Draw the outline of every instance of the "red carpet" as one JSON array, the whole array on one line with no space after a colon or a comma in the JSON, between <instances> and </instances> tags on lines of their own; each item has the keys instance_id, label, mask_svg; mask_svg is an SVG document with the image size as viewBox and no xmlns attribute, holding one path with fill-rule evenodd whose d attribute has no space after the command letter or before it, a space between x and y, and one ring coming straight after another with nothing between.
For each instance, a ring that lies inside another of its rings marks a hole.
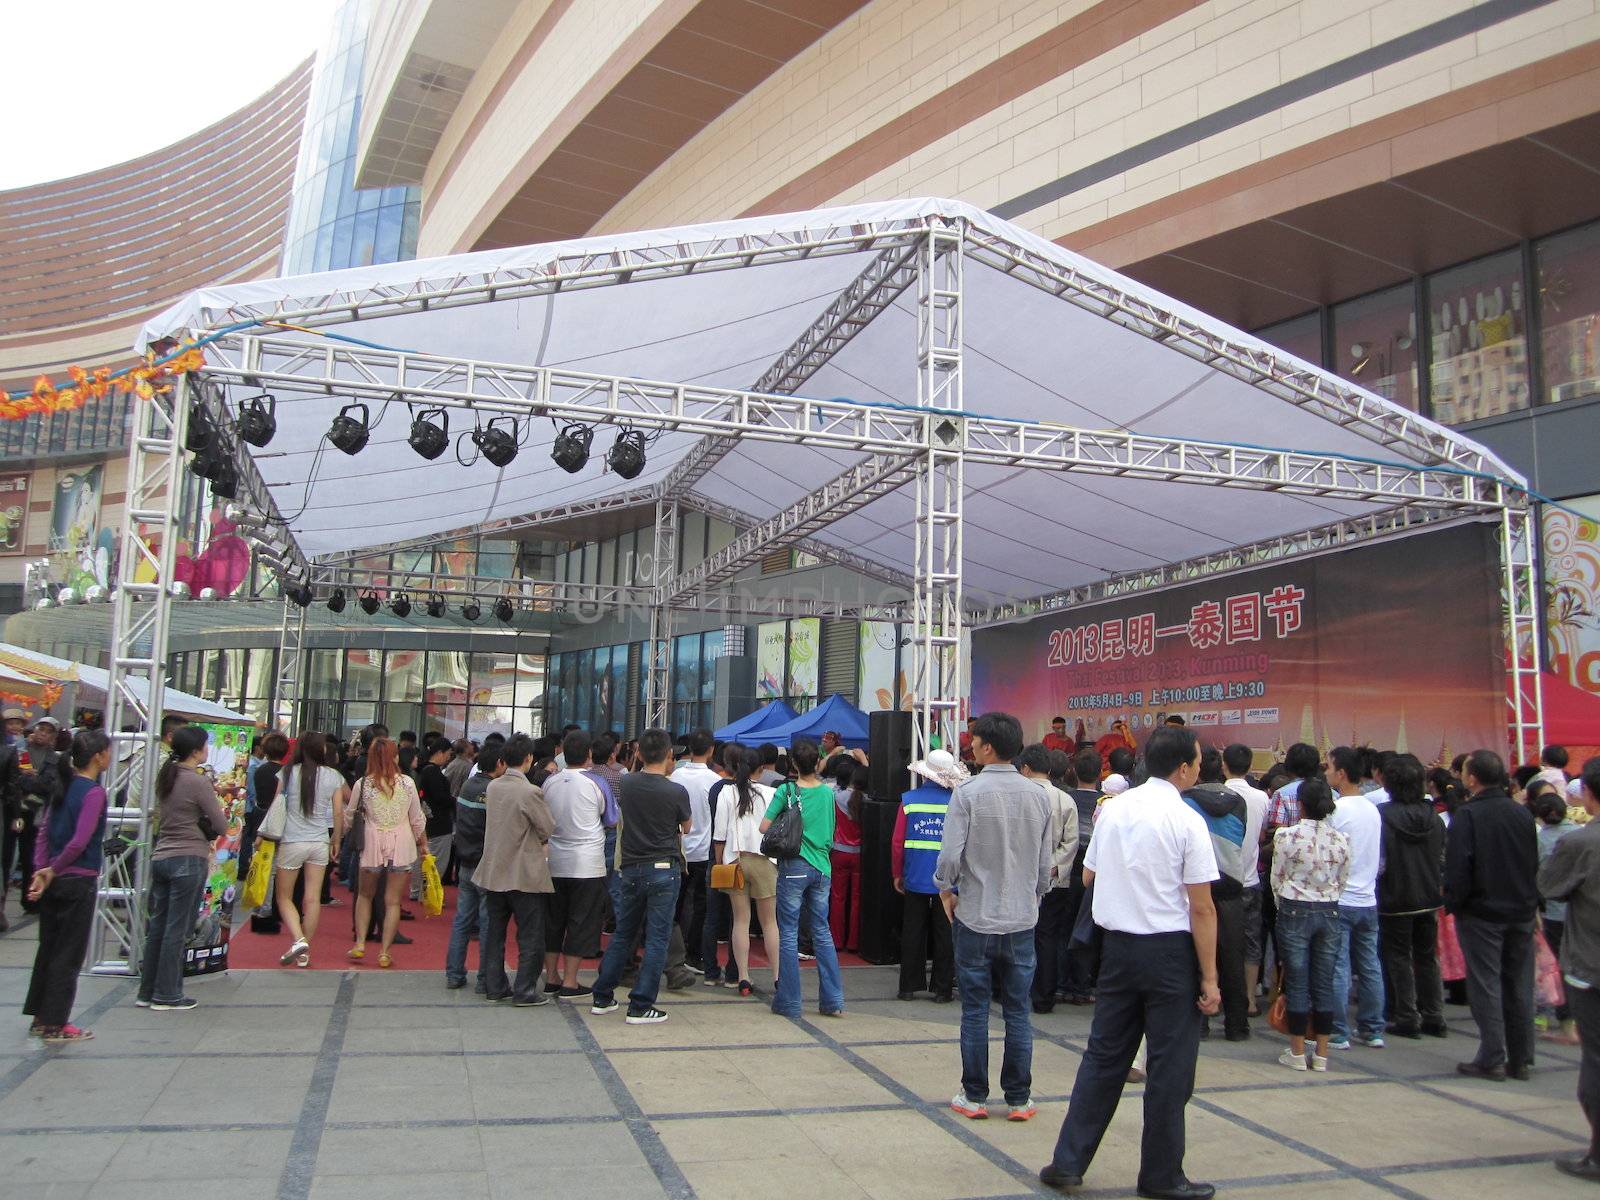
<instances>
[{"instance_id":1,"label":"red carpet","mask_svg":"<svg viewBox=\"0 0 1600 1200\"><path fill-rule=\"evenodd\" d=\"M400 922L400 932L413 940L412 946L396 945L392 951L394 969L442 971L455 907L456 888L446 886L443 914L433 918L422 916L420 902L405 902L404 907L416 915L416 919ZM345 956L353 944L352 925L353 899L342 885L334 884L335 906L322 909L320 926L312 944L310 969L339 970L350 968L377 969L378 942L368 942L366 959L354 963ZM229 948L228 966L239 969L280 968L279 958L292 941L287 931L271 936L252 933L247 917L233 932ZM766 968L767 962L760 938L751 938L751 967ZM839 953L841 967L871 966L854 953ZM469 972L476 971L478 950L475 940L469 944L467 963ZM584 964L591 971L598 966L597 960Z\"/></svg>"}]
</instances>

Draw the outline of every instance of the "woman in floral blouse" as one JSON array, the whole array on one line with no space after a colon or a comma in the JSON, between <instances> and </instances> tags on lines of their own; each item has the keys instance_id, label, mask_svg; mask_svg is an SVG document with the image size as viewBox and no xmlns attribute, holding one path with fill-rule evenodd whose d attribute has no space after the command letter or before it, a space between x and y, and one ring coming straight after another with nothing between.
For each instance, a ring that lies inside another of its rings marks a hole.
<instances>
[{"instance_id":1,"label":"woman in floral blouse","mask_svg":"<svg viewBox=\"0 0 1600 1200\"><path fill-rule=\"evenodd\" d=\"M1333 980L1341 927L1337 904L1350 870L1350 841L1327 820L1335 810L1329 784L1319 775L1303 781L1298 792L1300 820L1275 831L1270 885L1278 903L1276 938L1284 969L1290 1047L1280 1055L1280 1063L1296 1071L1327 1070L1327 1048L1335 1007ZM1315 1036L1315 1050L1307 1055L1307 1035Z\"/></svg>"}]
</instances>

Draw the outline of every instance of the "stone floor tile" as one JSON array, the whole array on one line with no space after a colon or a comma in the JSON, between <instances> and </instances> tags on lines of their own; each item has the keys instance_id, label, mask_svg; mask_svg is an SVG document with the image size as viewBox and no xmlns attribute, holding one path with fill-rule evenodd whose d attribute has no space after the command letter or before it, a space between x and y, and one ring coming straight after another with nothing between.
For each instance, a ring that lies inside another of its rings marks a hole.
<instances>
[{"instance_id":1,"label":"stone floor tile","mask_svg":"<svg viewBox=\"0 0 1600 1200\"><path fill-rule=\"evenodd\" d=\"M682 1052L640 1052L614 1056L613 1066L643 1112L649 1114L759 1109L773 1106L764 1091L741 1070L737 1061L746 1051L721 1052L713 1051L689 1056ZM692 1061L692 1070L684 1069Z\"/></svg>"},{"instance_id":2,"label":"stone floor tile","mask_svg":"<svg viewBox=\"0 0 1600 1200\"><path fill-rule=\"evenodd\" d=\"M27 1184L28 1195L34 1194L34 1186L52 1181L90 1183L96 1181L130 1135L123 1133L79 1134L60 1133L46 1137L35 1135L18 1136L12 1135L0 1136L0 1180L20 1191Z\"/></svg>"},{"instance_id":3,"label":"stone floor tile","mask_svg":"<svg viewBox=\"0 0 1600 1200\"><path fill-rule=\"evenodd\" d=\"M40 1126L91 1126L138 1123L151 1108L154 1101L179 1070L180 1059L75 1059L67 1056L80 1046L42 1052L52 1056L0 1102L0 1127L10 1128Z\"/></svg>"},{"instance_id":4,"label":"stone floor tile","mask_svg":"<svg viewBox=\"0 0 1600 1200\"><path fill-rule=\"evenodd\" d=\"M622 1120L592 1120L542 1125L479 1126L478 1130L484 1159L491 1172L535 1172L546 1168L579 1167L643 1167L645 1159L634 1137Z\"/></svg>"},{"instance_id":5,"label":"stone floor tile","mask_svg":"<svg viewBox=\"0 0 1600 1200\"><path fill-rule=\"evenodd\" d=\"M194 1057L182 1063L146 1113L146 1120L167 1123L197 1121L246 1124L296 1121L302 1108L316 1060L303 1056L227 1061Z\"/></svg>"},{"instance_id":6,"label":"stone floor tile","mask_svg":"<svg viewBox=\"0 0 1600 1200\"><path fill-rule=\"evenodd\" d=\"M190 1132L156 1132L129 1134L107 1164L102 1179L191 1181L196 1177L195 1164L226 1163L227 1179L278 1179L287 1160L293 1135L290 1129L248 1130L242 1128L218 1131Z\"/></svg>"},{"instance_id":7,"label":"stone floor tile","mask_svg":"<svg viewBox=\"0 0 1600 1200\"><path fill-rule=\"evenodd\" d=\"M477 1118L564 1117L579 1115L613 1115L617 1110L591 1066L581 1055L507 1054L492 1056L470 1056L461 1060L466 1066L470 1095Z\"/></svg>"},{"instance_id":8,"label":"stone floor tile","mask_svg":"<svg viewBox=\"0 0 1600 1200\"><path fill-rule=\"evenodd\" d=\"M1540 1200L1589 1200L1597 1194L1595 1185L1562 1174L1546 1163L1510 1166L1489 1166L1424 1173L1408 1173L1393 1177L1395 1182L1431 1200L1457 1200L1470 1196L1517 1196L1536 1197ZM1578 1156L1576 1152L1558 1157Z\"/></svg>"},{"instance_id":9,"label":"stone floor tile","mask_svg":"<svg viewBox=\"0 0 1600 1200\"><path fill-rule=\"evenodd\" d=\"M495 1169L488 1174L491 1200L615 1200L619 1197L627 1197L631 1200L656 1200L667 1195L652 1169L641 1162L634 1165L606 1165L530 1168L516 1173ZM702 1200L711 1200L711 1194L701 1193Z\"/></svg>"},{"instance_id":10,"label":"stone floor tile","mask_svg":"<svg viewBox=\"0 0 1600 1200\"><path fill-rule=\"evenodd\" d=\"M444 1198L451 1200L490 1200L489 1177L483 1171L441 1174L423 1171L431 1165L418 1160L414 1165L418 1170L408 1173L371 1174L362 1176L317 1174L313 1177L309 1195L310 1200L398 1200L403 1197ZM405 1158L397 1156L394 1166L405 1166Z\"/></svg>"},{"instance_id":11,"label":"stone floor tile","mask_svg":"<svg viewBox=\"0 0 1600 1200\"><path fill-rule=\"evenodd\" d=\"M469 1124L439 1128L324 1129L319 1146L314 1171L315 1176L356 1176L393 1173L398 1165L412 1163L431 1172L484 1172L487 1168L478 1129Z\"/></svg>"},{"instance_id":12,"label":"stone floor tile","mask_svg":"<svg viewBox=\"0 0 1600 1200\"><path fill-rule=\"evenodd\" d=\"M471 1119L474 1115L472 1097L468 1087L466 1060L460 1057L433 1057L371 1058L344 1058L338 1066L326 1119L333 1123L423 1119Z\"/></svg>"},{"instance_id":13,"label":"stone floor tile","mask_svg":"<svg viewBox=\"0 0 1600 1200\"><path fill-rule=\"evenodd\" d=\"M731 1057L740 1071L766 1097L768 1106L781 1109L894 1103L898 1097L829 1049L818 1046L808 1049L748 1050L734 1053Z\"/></svg>"},{"instance_id":14,"label":"stone floor tile","mask_svg":"<svg viewBox=\"0 0 1600 1200\"><path fill-rule=\"evenodd\" d=\"M662 1143L675 1162L686 1169L689 1164L725 1163L763 1164L753 1175L783 1175L789 1168L809 1170L809 1165L825 1157L820 1146L809 1138L798 1117L782 1115L747 1117L712 1117L663 1121L655 1126Z\"/></svg>"},{"instance_id":15,"label":"stone floor tile","mask_svg":"<svg viewBox=\"0 0 1600 1200\"><path fill-rule=\"evenodd\" d=\"M721 1200L726 1197L741 1200L792 1200L802 1196L807 1200L871 1200L871 1193L833 1162L812 1160L802 1167L797 1163L794 1173L753 1171L749 1162L693 1162L682 1165L683 1174L701 1200ZM803 1191L797 1183L803 1178Z\"/></svg>"}]
</instances>

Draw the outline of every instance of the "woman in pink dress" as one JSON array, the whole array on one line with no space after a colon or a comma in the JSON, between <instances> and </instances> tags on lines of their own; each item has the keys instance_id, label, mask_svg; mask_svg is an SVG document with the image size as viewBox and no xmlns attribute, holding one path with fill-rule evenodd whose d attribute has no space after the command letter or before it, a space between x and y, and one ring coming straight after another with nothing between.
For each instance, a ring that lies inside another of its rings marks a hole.
<instances>
[{"instance_id":1,"label":"woman in pink dress","mask_svg":"<svg viewBox=\"0 0 1600 1200\"><path fill-rule=\"evenodd\" d=\"M357 940L347 956L354 961L363 959L374 897L381 881L385 890L379 966L391 967L390 950L398 928L402 900L413 864L427 852L425 819L415 784L398 769L398 746L392 739L378 738L368 749L366 775L352 788L349 805L336 813L335 860L342 837L358 811L362 814L364 827L360 857L360 875L354 911Z\"/></svg>"}]
</instances>

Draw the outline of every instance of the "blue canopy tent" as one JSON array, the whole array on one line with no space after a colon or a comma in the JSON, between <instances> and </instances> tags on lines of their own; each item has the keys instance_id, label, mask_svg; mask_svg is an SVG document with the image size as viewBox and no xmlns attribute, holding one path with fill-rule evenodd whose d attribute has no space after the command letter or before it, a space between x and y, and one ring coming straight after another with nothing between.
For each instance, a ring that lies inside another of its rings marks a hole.
<instances>
[{"instance_id":1,"label":"blue canopy tent","mask_svg":"<svg viewBox=\"0 0 1600 1200\"><path fill-rule=\"evenodd\" d=\"M869 743L869 722L867 714L836 693L822 701L819 705L785 724L767 727L757 732L747 732L725 739L752 746L767 742L783 747L790 746L795 738L804 738L819 741L824 732L837 732L846 747L866 749Z\"/></svg>"},{"instance_id":2,"label":"blue canopy tent","mask_svg":"<svg viewBox=\"0 0 1600 1200\"><path fill-rule=\"evenodd\" d=\"M754 711L715 731L713 736L720 741L738 741L741 734L752 734L792 722L799 714L784 701L779 699L771 701ZM763 737L752 743L757 745L769 739Z\"/></svg>"}]
</instances>

